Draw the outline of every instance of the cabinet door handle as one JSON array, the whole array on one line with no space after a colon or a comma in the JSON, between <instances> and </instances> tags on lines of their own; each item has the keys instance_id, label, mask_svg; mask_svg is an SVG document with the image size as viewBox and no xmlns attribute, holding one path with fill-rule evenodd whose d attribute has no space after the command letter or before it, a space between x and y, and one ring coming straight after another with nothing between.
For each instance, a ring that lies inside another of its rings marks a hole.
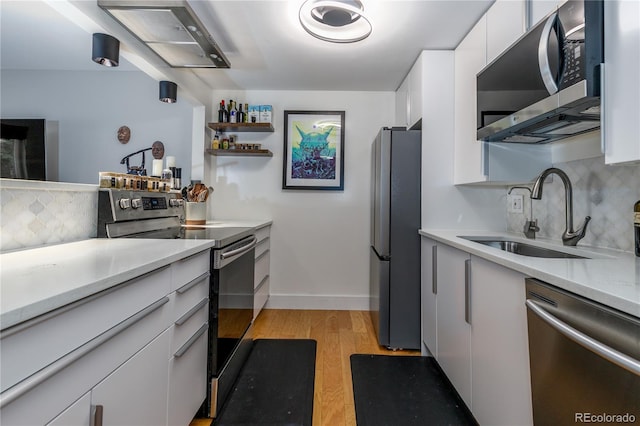
<instances>
[{"instance_id":1,"label":"cabinet door handle","mask_svg":"<svg viewBox=\"0 0 640 426\"><path fill-rule=\"evenodd\" d=\"M471 325L471 259L467 259L465 262L465 322Z\"/></svg>"},{"instance_id":2,"label":"cabinet door handle","mask_svg":"<svg viewBox=\"0 0 640 426\"><path fill-rule=\"evenodd\" d=\"M210 273L211 272L206 272L182 286L175 291L179 294L182 294L186 292L196 285L203 281L204 279L209 277Z\"/></svg>"},{"instance_id":3,"label":"cabinet door handle","mask_svg":"<svg viewBox=\"0 0 640 426\"><path fill-rule=\"evenodd\" d=\"M606 130L607 112L605 80L605 63L600 63L600 87L601 109L600 131L601 137L600 146L602 154L607 154L606 137Z\"/></svg>"},{"instance_id":4,"label":"cabinet door handle","mask_svg":"<svg viewBox=\"0 0 640 426\"><path fill-rule=\"evenodd\" d=\"M42 369L0 394L0 408L6 405L20 397L73 363L82 357L95 349L121 332L130 327L161 307L170 301L169 297L164 297L108 330L54 362L46 367Z\"/></svg>"},{"instance_id":5,"label":"cabinet door handle","mask_svg":"<svg viewBox=\"0 0 640 426\"><path fill-rule=\"evenodd\" d=\"M208 323L205 323L191 338L174 353L174 357L178 358L185 354L192 346L198 339L198 338L208 330Z\"/></svg>"},{"instance_id":6,"label":"cabinet door handle","mask_svg":"<svg viewBox=\"0 0 640 426\"><path fill-rule=\"evenodd\" d=\"M183 315L174 322L175 325L181 326L200 310L200 309L208 303L209 300L210 299L206 298L201 300L198 304L193 307Z\"/></svg>"},{"instance_id":7,"label":"cabinet door handle","mask_svg":"<svg viewBox=\"0 0 640 426\"><path fill-rule=\"evenodd\" d=\"M103 405L96 405L94 406L93 407L93 416L91 426L102 426L103 424Z\"/></svg>"},{"instance_id":8,"label":"cabinet door handle","mask_svg":"<svg viewBox=\"0 0 640 426\"><path fill-rule=\"evenodd\" d=\"M437 294L437 247L435 244L432 248L432 292L433 294Z\"/></svg>"}]
</instances>

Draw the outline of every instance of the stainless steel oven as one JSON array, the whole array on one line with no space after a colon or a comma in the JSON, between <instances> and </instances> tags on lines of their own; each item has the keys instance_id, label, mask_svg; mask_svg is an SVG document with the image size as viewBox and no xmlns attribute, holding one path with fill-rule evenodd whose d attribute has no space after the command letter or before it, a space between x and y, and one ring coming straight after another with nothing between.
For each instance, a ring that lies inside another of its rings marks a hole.
<instances>
[{"instance_id":1,"label":"stainless steel oven","mask_svg":"<svg viewBox=\"0 0 640 426\"><path fill-rule=\"evenodd\" d=\"M207 417L216 417L218 410L226 399L237 376L252 347L252 338L250 326L253 318L253 302L255 253L256 237L252 235L237 242L219 249L212 250L212 270L210 292L210 330L215 336L209 340L208 384L207 399L205 409Z\"/></svg>"},{"instance_id":2,"label":"stainless steel oven","mask_svg":"<svg viewBox=\"0 0 640 426\"><path fill-rule=\"evenodd\" d=\"M111 189L99 190L98 209L98 237L119 238L176 239L193 239L210 240L212 245L210 266L208 363L206 372L208 385L207 395L199 414L203 416L214 417L226 398L252 346L251 325L253 318L255 247L257 241L251 227L233 227L181 226L181 220L184 216L184 206L179 193L165 193Z\"/></svg>"},{"instance_id":3,"label":"stainless steel oven","mask_svg":"<svg viewBox=\"0 0 640 426\"><path fill-rule=\"evenodd\" d=\"M530 358L530 368L534 425L573 425L583 423L618 424L640 424L640 318L622 313L533 279L526 279L526 299Z\"/></svg>"}]
</instances>

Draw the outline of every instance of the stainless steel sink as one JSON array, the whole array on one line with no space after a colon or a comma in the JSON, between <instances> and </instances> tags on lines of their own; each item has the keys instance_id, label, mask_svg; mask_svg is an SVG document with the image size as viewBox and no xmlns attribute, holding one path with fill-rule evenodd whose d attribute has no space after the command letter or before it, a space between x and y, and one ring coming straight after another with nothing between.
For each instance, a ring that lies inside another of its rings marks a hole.
<instances>
[{"instance_id":1,"label":"stainless steel sink","mask_svg":"<svg viewBox=\"0 0 640 426\"><path fill-rule=\"evenodd\" d=\"M507 240L508 239L485 237L475 237L459 236L461 238L495 248L512 253L524 256L546 258L584 259L588 259L586 257L572 254L551 249L540 247L522 242Z\"/></svg>"}]
</instances>

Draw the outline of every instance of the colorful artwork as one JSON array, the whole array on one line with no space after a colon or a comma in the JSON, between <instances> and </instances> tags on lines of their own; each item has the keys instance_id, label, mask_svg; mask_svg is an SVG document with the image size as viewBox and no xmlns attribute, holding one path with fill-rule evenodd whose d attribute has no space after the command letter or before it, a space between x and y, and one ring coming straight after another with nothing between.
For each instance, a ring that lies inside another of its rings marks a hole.
<instances>
[{"instance_id":1,"label":"colorful artwork","mask_svg":"<svg viewBox=\"0 0 640 426\"><path fill-rule=\"evenodd\" d=\"M301 138L296 144L295 139L292 146L292 162L291 177L301 179L335 179L335 156L336 158L335 142L330 145L329 138L335 127L331 126L326 130L319 132L311 132L305 133L296 123L295 127L299 133Z\"/></svg>"},{"instance_id":2,"label":"colorful artwork","mask_svg":"<svg viewBox=\"0 0 640 426\"><path fill-rule=\"evenodd\" d=\"M343 189L343 150L344 138L343 134L344 118L344 112L321 112L285 111L285 121L286 125L285 138L285 154L283 184L284 189Z\"/></svg>"}]
</instances>

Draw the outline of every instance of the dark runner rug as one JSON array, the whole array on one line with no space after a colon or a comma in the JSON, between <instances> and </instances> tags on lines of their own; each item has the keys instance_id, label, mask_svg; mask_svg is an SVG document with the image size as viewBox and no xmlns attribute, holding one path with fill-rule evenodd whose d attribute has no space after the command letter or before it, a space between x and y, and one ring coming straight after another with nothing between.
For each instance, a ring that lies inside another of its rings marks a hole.
<instances>
[{"instance_id":1,"label":"dark runner rug","mask_svg":"<svg viewBox=\"0 0 640 426\"><path fill-rule=\"evenodd\" d=\"M476 425L477 423L439 368L433 357L371 355L355 354L350 356L357 426L400 425Z\"/></svg>"},{"instance_id":2,"label":"dark runner rug","mask_svg":"<svg viewBox=\"0 0 640 426\"><path fill-rule=\"evenodd\" d=\"M311 426L313 409L316 341L303 339L257 339L221 411L213 424L222 426L239 425L300 425Z\"/></svg>"}]
</instances>

